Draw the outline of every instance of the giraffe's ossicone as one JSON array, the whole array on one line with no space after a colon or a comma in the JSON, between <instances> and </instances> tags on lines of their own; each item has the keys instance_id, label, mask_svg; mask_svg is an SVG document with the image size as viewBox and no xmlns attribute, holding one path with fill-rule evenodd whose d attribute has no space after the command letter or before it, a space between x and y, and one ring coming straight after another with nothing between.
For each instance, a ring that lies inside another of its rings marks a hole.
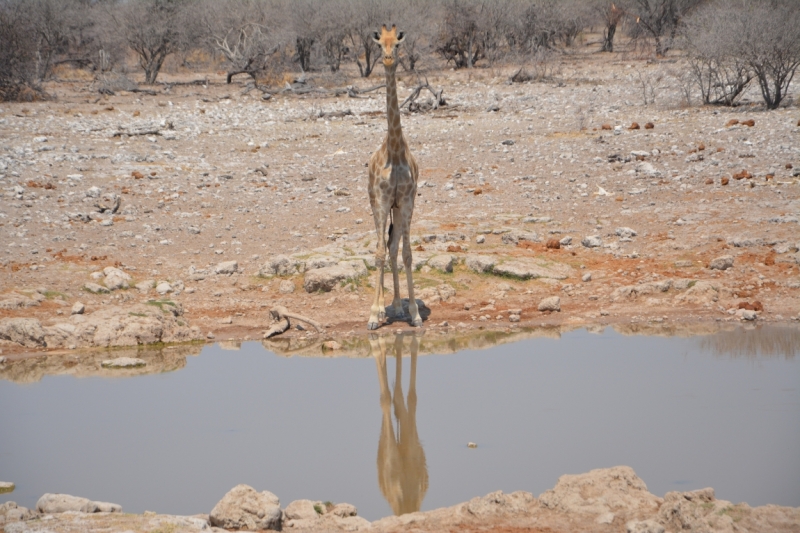
<instances>
[{"instance_id":1,"label":"giraffe's ossicone","mask_svg":"<svg viewBox=\"0 0 800 533\"><path fill-rule=\"evenodd\" d=\"M418 171L416 162L409 149L402 132L396 82L397 50L404 37L403 32L398 32L394 24L390 30L384 25L380 33L375 32L373 38L381 46L386 78L388 131L382 145L372 155L369 162L368 193L378 236L376 254L377 281L375 295L368 322L368 330L377 329L385 318L384 297L384 271L386 252L388 246L394 286L392 313L398 318L404 316L403 302L400 297L397 258L401 238L403 245L403 261L408 287L408 313L413 326L423 326L414 295L412 272L412 257L410 239L410 228L416 195ZM391 223L387 232L387 223L391 214Z\"/></svg>"}]
</instances>

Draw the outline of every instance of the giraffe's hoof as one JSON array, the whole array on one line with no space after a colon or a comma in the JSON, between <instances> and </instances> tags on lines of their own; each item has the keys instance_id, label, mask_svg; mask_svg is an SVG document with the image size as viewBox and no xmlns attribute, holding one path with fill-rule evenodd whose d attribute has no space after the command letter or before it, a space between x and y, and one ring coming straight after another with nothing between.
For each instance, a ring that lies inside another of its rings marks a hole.
<instances>
[{"instance_id":1,"label":"giraffe's hoof","mask_svg":"<svg viewBox=\"0 0 800 533\"><path fill-rule=\"evenodd\" d=\"M375 330L379 328L379 322L368 322L367 326L368 330Z\"/></svg>"},{"instance_id":2,"label":"giraffe's hoof","mask_svg":"<svg viewBox=\"0 0 800 533\"><path fill-rule=\"evenodd\" d=\"M423 321L420 317L412 322L412 326L415 327L422 327L423 325Z\"/></svg>"}]
</instances>

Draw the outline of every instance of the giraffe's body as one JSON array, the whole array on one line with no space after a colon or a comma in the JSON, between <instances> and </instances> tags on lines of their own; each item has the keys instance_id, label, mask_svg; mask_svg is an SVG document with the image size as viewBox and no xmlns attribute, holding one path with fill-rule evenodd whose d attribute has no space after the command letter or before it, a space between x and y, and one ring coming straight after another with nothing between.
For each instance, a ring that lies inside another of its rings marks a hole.
<instances>
[{"instance_id":1,"label":"giraffe's body","mask_svg":"<svg viewBox=\"0 0 800 533\"><path fill-rule=\"evenodd\" d=\"M410 227L416 195L418 168L402 133L396 86L397 46L403 39L402 33L398 33L394 25L390 31L384 26L380 35L376 32L375 39L383 48L383 59L386 75L388 133L381 147L370 157L368 191L378 238L376 253L377 280L375 296L368 323L368 329L377 329L385 317L383 284L386 250L388 245L394 285L393 312L396 317L403 316L403 306L399 294L399 275L397 265L398 250L401 237L403 242L403 262L406 273L408 289L408 308L412 326L422 326L422 321L414 296L412 273L412 260L410 240ZM391 221L387 244L387 222L391 213Z\"/></svg>"}]
</instances>

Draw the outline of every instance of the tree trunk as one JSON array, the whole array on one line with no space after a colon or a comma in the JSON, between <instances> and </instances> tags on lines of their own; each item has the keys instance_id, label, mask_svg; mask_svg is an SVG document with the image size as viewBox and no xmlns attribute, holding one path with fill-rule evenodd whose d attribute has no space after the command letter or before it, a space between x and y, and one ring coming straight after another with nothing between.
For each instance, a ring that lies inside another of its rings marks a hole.
<instances>
[{"instance_id":1,"label":"tree trunk","mask_svg":"<svg viewBox=\"0 0 800 533\"><path fill-rule=\"evenodd\" d=\"M616 30L616 23L609 25L606 29L602 49L603 52L613 52L613 42Z\"/></svg>"}]
</instances>

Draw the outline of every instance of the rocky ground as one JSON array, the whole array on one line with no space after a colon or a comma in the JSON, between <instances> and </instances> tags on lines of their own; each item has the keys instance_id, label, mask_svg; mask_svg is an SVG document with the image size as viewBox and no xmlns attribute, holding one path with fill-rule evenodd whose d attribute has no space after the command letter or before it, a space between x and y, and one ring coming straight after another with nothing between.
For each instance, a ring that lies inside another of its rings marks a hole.
<instances>
[{"instance_id":1,"label":"rocky ground","mask_svg":"<svg viewBox=\"0 0 800 533\"><path fill-rule=\"evenodd\" d=\"M366 193L366 161L386 133L383 91L352 97L321 92L277 94L270 99L211 74L207 84L158 84L150 93L119 90L103 95L95 81L59 80L46 86L54 101L0 104L0 348L6 358L34 351L211 339L260 338L270 324L269 310L279 305L322 324L326 339L364 333L373 293L375 233ZM644 105L638 74L681 67L680 62L666 65L595 54L565 58L559 79L545 83L511 83L505 70L443 71L429 77L430 84L444 89L447 106L403 116L403 127L421 170L412 234L417 298L424 302L425 328L498 329L567 325L736 321L792 322L800 319L800 111L794 105L766 113L755 95L738 108L681 107L678 88L663 88L654 104ZM416 79L401 74L400 99L412 91ZM307 325L283 336L321 336ZM391 330L411 328L402 318L388 318ZM310 76L309 85L328 83L323 75ZM191 76L164 76L167 81L189 80ZM379 80L354 81L365 89Z\"/></svg>"},{"instance_id":2,"label":"rocky ground","mask_svg":"<svg viewBox=\"0 0 800 533\"><path fill-rule=\"evenodd\" d=\"M536 497L527 492L504 493L497 492L451 507L384 518L371 523L357 515L357 508L348 504L297 500L282 508L278 497L268 491L258 492L247 485L239 485L227 493L207 515L173 516L146 512L141 515L123 514L119 505L65 495L44 494L33 511L9 502L0 506L0 529L8 533L129 531L134 532L179 532L245 530L280 530L304 532L339 531L391 532L396 531L483 531L559 533L581 531L604 532L657 533L689 531L706 532L800 532L800 509L770 505L753 508L749 506L716 499L712 488L686 492L669 492L662 498L649 493L646 486L630 467L621 466L561 477L555 487Z\"/></svg>"}]
</instances>

